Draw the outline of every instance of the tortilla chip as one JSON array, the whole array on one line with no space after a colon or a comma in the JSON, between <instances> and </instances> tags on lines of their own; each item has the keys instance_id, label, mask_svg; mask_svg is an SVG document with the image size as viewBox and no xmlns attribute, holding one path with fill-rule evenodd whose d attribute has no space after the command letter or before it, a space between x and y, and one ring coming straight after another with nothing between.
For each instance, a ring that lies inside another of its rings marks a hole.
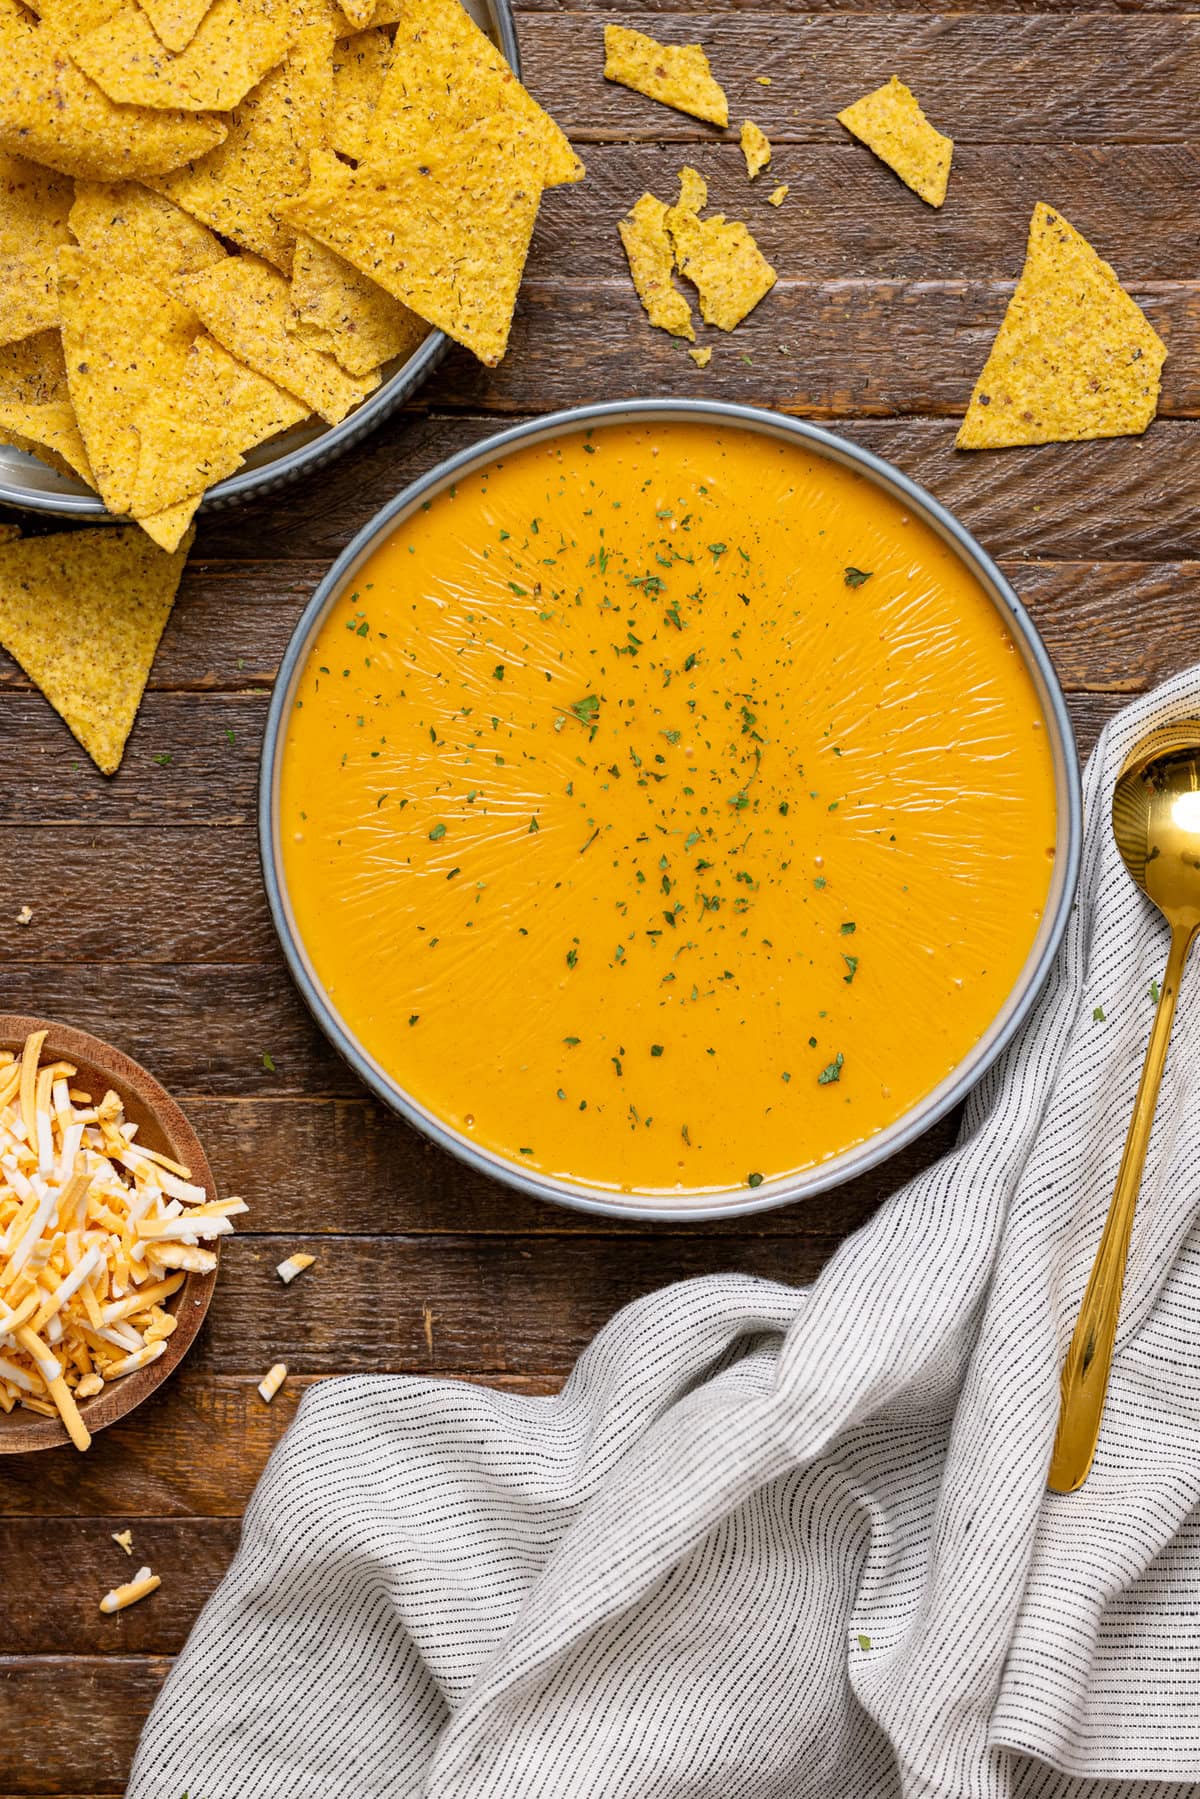
<instances>
[{"instance_id":1,"label":"tortilla chip","mask_svg":"<svg viewBox=\"0 0 1200 1799\"><path fill-rule=\"evenodd\" d=\"M212 0L138 0L152 24L157 36L168 51L178 54L189 45L212 4Z\"/></svg>"},{"instance_id":2,"label":"tortilla chip","mask_svg":"<svg viewBox=\"0 0 1200 1799\"><path fill-rule=\"evenodd\" d=\"M605 78L693 116L725 128L728 124L728 103L725 93L713 78L706 54L700 45L666 46L638 31L615 25L605 25Z\"/></svg>"},{"instance_id":3,"label":"tortilla chip","mask_svg":"<svg viewBox=\"0 0 1200 1799\"><path fill-rule=\"evenodd\" d=\"M300 327L318 333L323 341L316 347L326 348L350 375L362 376L397 357L408 357L428 334L428 324L329 248L303 234L297 240L290 297Z\"/></svg>"},{"instance_id":4,"label":"tortilla chip","mask_svg":"<svg viewBox=\"0 0 1200 1799\"><path fill-rule=\"evenodd\" d=\"M69 477L78 477L94 489L96 485L85 450L73 406L68 399L31 403L21 403L0 398L0 440L30 454Z\"/></svg>"},{"instance_id":5,"label":"tortilla chip","mask_svg":"<svg viewBox=\"0 0 1200 1799\"><path fill-rule=\"evenodd\" d=\"M103 25L129 4L129 0L38 0L38 4L30 9L37 13L43 26L49 29L64 44L87 35Z\"/></svg>"},{"instance_id":6,"label":"tortilla chip","mask_svg":"<svg viewBox=\"0 0 1200 1799\"><path fill-rule=\"evenodd\" d=\"M226 126L217 119L192 117L187 113L116 105L70 60L48 27L35 25L11 0L0 0L0 149L27 158L69 175L90 179L111 180L162 173L208 151L225 139Z\"/></svg>"},{"instance_id":7,"label":"tortilla chip","mask_svg":"<svg viewBox=\"0 0 1200 1799\"><path fill-rule=\"evenodd\" d=\"M504 355L540 196L540 184L528 165L529 145L509 139L505 118L497 116L443 143L430 142L392 157L381 177L369 162L352 171L328 153L313 153L310 190L285 208L287 217L339 254L417 314L472 350L487 366L495 366Z\"/></svg>"},{"instance_id":8,"label":"tortilla chip","mask_svg":"<svg viewBox=\"0 0 1200 1799\"><path fill-rule=\"evenodd\" d=\"M667 222L680 272L697 287L703 320L730 332L755 307L775 283L776 273L763 257L746 226L718 214L703 220L697 215L707 199L706 183L693 169L681 170L681 191L679 203L667 211Z\"/></svg>"},{"instance_id":9,"label":"tortilla chip","mask_svg":"<svg viewBox=\"0 0 1200 1799\"><path fill-rule=\"evenodd\" d=\"M161 195L136 182L106 184L77 181L69 226L80 246L107 260L111 267L124 269L167 288L178 278L225 259L227 252L212 231Z\"/></svg>"},{"instance_id":10,"label":"tortilla chip","mask_svg":"<svg viewBox=\"0 0 1200 1799\"><path fill-rule=\"evenodd\" d=\"M73 189L68 179L16 157L0 153L0 344L15 341L57 324L57 249L69 240L67 220Z\"/></svg>"},{"instance_id":11,"label":"tortilla chip","mask_svg":"<svg viewBox=\"0 0 1200 1799\"><path fill-rule=\"evenodd\" d=\"M543 188L582 180L585 170L562 131L520 84L504 57L455 0L406 0L395 36L391 61L371 120L363 159L376 163L379 176L392 155L404 160L412 148L429 143L446 150L456 135L503 116L508 122L508 133L514 145L524 140L530 180L538 170Z\"/></svg>"},{"instance_id":12,"label":"tortilla chip","mask_svg":"<svg viewBox=\"0 0 1200 1799\"><path fill-rule=\"evenodd\" d=\"M19 540L22 532L17 524L0 524L0 545Z\"/></svg>"},{"instance_id":13,"label":"tortilla chip","mask_svg":"<svg viewBox=\"0 0 1200 1799\"><path fill-rule=\"evenodd\" d=\"M768 197L769 204L776 207L782 204L790 190L788 184L782 184L776 187Z\"/></svg>"},{"instance_id":14,"label":"tortilla chip","mask_svg":"<svg viewBox=\"0 0 1200 1799\"><path fill-rule=\"evenodd\" d=\"M257 258L243 256L230 258L182 281L179 290L220 344L249 367L298 398L330 424L337 424L378 385L378 376L357 379L348 375L331 356L305 347L287 328L292 315L287 280L276 270Z\"/></svg>"},{"instance_id":15,"label":"tortilla chip","mask_svg":"<svg viewBox=\"0 0 1200 1799\"><path fill-rule=\"evenodd\" d=\"M276 214L276 204L302 191L308 181L309 153L325 142L325 119L333 93L333 6L327 14L301 25L285 63L268 74L231 116L228 138L217 150L149 185L236 244L290 273L295 234Z\"/></svg>"},{"instance_id":16,"label":"tortilla chip","mask_svg":"<svg viewBox=\"0 0 1200 1799\"><path fill-rule=\"evenodd\" d=\"M54 328L0 348L0 401L26 405L38 405L53 401L69 401L69 392L61 336Z\"/></svg>"},{"instance_id":17,"label":"tortilla chip","mask_svg":"<svg viewBox=\"0 0 1200 1799\"><path fill-rule=\"evenodd\" d=\"M745 120L741 128L740 143L746 162L748 176L752 180L771 162L771 147L768 139L758 126L749 120Z\"/></svg>"},{"instance_id":18,"label":"tortilla chip","mask_svg":"<svg viewBox=\"0 0 1200 1799\"><path fill-rule=\"evenodd\" d=\"M375 9L375 0L339 0L340 9L355 32L364 30L373 24Z\"/></svg>"},{"instance_id":19,"label":"tortilla chip","mask_svg":"<svg viewBox=\"0 0 1200 1799\"><path fill-rule=\"evenodd\" d=\"M666 223L668 207L649 192L642 195L627 217L618 224L635 288L651 323L675 336L695 341L690 308L685 298L673 286L674 251Z\"/></svg>"},{"instance_id":20,"label":"tortilla chip","mask_svg":"<svg viewBox=\"0 0 1200 1799\"><path fill-rule=\"evenodd\" d=\"M905 184L935 209L942 205L947 191L954 141L938 132L927 120L911 90L893 75L886 84L837 114L838 120L896 173Z\"/></svg>"},{"instance_id":21,"label":"tortilla chip","mask_svg":"<svg viewBox=\"0 0 1200 1799\"><path fill-rule=\"evenodd\" d=\"M71 248L60 251L60 299L63 340L70 394L96 485L110 513L128 512L136 478L141 432L169 406L198 327L194 312L159 288L121 268L114 269L103 255Z\"/></svg>"},{"instance_id":22,"label":"tortilla chip","mask_svg":"<svg viewBox=\"0 0 1200 1799\"><path fill-rule=\"evenodd\" d=\"M199 499L207 488L233 474L243 464L245 451L302 421L309 410L297 399L235 359L205 333L191 345L170 410L159 412L141 433L140 456L129 510L135 518L151 517L189 498Z\"/></svg>"},{"instance_id":23,"label":"tortilla chip","mask_svg":"<svg viewBox=\"0 0 1200 1799\"><path fill-rule=\"evenodd\" d=\"M284 60L292 27L285 0L214 0L187 47L175 56L163 48L147 16L136 6L120 13L95 32L69 46L71 57L113 101L128 105L197 111L224 110L237 106L268 71Z\"/></svg>"},{"instance_id":24,"label":"tortilla chip","mask_svg":"<svg viewBox=\"0 0 1200 1799\"><path fill-rule=\"evenodd\" d=\"M1025 266L973 395L956 444L966 450L1141 434L1155 416L1166 347L1137 305L1122 288L1114 271L1060 214L1039 202L1032 215Z\"/></svg>"},{"instance_id":25,"label":"tortilla chip","mask_svg":"<svg viewBox=\"0 0 1200 1799\"><path fill-rule=\"evenodd\" d=\"M333 100L327 135L328 147L356 161L361 160L366 148L368 126L384 82L391 53L391 41L382 29L362 31L336 45L333 66Z\"/></svg>"},{"instance_id":26,"label":"tortilla chip","mask_svg":"<svg viewBox=\"0 0 1200 1799\"><path fill-rule=\"evenodd\" d=\"M711 347L690 349L687 353L697 366L702 369L707 367L711 361L712 353Z\"/></svg>"},{"instance_id":27,"label":"tortilla chip","mask_svg":"<svg viewBox=\"0 0 1200 1799\"><path fill-rule=\"evenodd\" d=\"M164 556L134 527L55 533L0 546L0 642L45 696L102 772L112 774L119 767L163 630L172 608L191 541L174 556Z\"/></svg>"}]
</instances>

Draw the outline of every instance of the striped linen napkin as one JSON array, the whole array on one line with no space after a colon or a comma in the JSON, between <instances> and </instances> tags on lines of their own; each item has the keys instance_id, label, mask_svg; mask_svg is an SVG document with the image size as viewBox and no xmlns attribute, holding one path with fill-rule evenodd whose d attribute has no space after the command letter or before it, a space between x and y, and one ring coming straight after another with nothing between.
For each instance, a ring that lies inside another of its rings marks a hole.
<instances>
[{"instance_id":1,"label":"striped linen napkin","mask_svg":"<svg viewBox=\"0 0 1200 1799\"><path fill-rule=\"evenodd\" d=\"M1046 1493L1059 1372L1112 1190L1167 945L1165 928L1129 882L1110 839L1107 811L1116 767L1145 728L1200 709L1200 668L1132 707L1108 727L1086 774L1087 833L1080 900L1051 978L1022 1036L971 1098L959 1147L884 1205L806 1291L732 1275L692 1281L636 1301L600 1333L558 1398L530 1400L447 1381L384 1377L331 1380L311 1393L261 1481L231 1571L201 1616L145 1730L128 1794L140 1799L580 1799L1158 1799L1200 1789L1200 1008L1195 961L1185 986L1137 1217L1108 1408L1093 1474L1077 1496Z\"/></svg>"}]
</instances>

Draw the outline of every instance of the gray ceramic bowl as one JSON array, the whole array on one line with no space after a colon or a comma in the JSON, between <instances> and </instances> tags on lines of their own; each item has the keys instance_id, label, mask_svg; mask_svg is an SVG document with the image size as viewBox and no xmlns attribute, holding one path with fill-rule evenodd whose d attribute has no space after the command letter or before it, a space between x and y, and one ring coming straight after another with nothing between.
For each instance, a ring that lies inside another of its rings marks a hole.
<instances>
[{"instance_id":1,"label":"gray ceramic bowl","mask_svg":"<svg viewBox=\"0 0 1200 1799\"><path fill-rule=\"evenodd\" d=\"M447 353L448 341L443 333L432 329L411 357L386 368L380 386L336 427L309 421L250 452L242 469L206 492L200 511L208 512L271 493L327 463L360 441L423 384ZM76 478L64 475L11 446L0 443L0 504L80 519L109 517L99 497ZM463 0L463 4L497 45L517 75L520 69L516 32L509 0Z\"/></svg>"},{"instance_id":2,"label":"gray ceramic bowl","mask_svg":"<svg viewBox=\"0 0 1200 1799\"><path fill-rule=\"evenodd\" d=\"M955 519L926 492L883 460L814 425L749 407L704 402L642 400L595 405L562 412L499 434L445 462L393 499L360 531L322 580L296 627L277 678L266 730L260 775L259 824L263 870L273 920L295 982L328 1040L374 1094L435 1142L477 1170L541 1199L612 1217L660 1221L700 1221L749 1214L800 1200L866 1172L913 1141L961 1101L1015 1035L1037 997L1065 928L1076 885L1081 851L1081 791L1072 730L1055 670L1029 616L993 561ZM618 1193L533 1173L466 1139L427 1111L359 1044L329 1001L297 931L284 881L279 836L278 797L285 724L298 680L324 618L370 555L425 500L516 446L533 444L602 424L672 420L739 428L795 443L863 474L922 518L969 566L1004 619L1038 693L1052 752L1057 796L1057 839L1053 879L1038 934L1014 988L988 1028L951 1074L892 1125L825 1163L748 1191L745 1187L668 1202L659 1194Z\"/></svg>"}]
</instances>

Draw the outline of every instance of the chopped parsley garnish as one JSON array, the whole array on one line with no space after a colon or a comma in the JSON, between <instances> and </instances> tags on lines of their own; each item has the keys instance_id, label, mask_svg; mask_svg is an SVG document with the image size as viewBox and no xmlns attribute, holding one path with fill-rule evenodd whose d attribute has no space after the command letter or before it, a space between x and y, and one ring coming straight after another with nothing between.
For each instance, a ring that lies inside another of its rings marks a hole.
<instances>
[{"instance_id":1,"label":"chopped parsley garnish","mask_svg":"<svg viewBox=\"0 0 1200 1799\"><path fill-rule=\"evenodd\" d=\"M852 566L847 566L844 571L844 579L845 585L851 588L859 587L871 578L873 571L863 571Z\"/></svg>"},{"instance_id":2,"label":"chopped parsley garnish","mask_svg":"<svg viewBox=\"0 0 1200 1799\"><path fill-rule=\"evenodd\" d=\"M589 694L580 700L571 703L571 712L580 722L590 725L598 719L600 703L599 697L593 694Z\"/></svg>"},{"instance_id":3,"label":"chopped parsley garnish","mask_svg":"<svg viewBox=\"0 0 1200 1799\"><path fill-rule=\"evenodd\" d=\"M747 1183L749 1187L753 1189L763 1185L764 1176L759 1172L753 1172L747 1175Z\"/></svg>"},{"instance_id":4,"label":"chopped parsley garnish","mask_svg":"<svg viewBox=\"0 0 1200 1799\"><path fill-rule=\"evenodd\" d=\"M840 933L844 935L854 934L856 930L856 922L848 921L841 924L840 929Z\"/></svg>"},{"instance_id":5,"label":"chopped parsley garnish","mask_svg":"<svg viewBox=\"0 0 1200 1799\"><path fill-rule=\"evenodd\" d=\"M270 1073L274 1073L276 1066L270 1052L264 1052L262 1056L262 1065L265 1070Z\"/></svg>"},{"instance_id":6,"label":"chopped parsley garnish","mask_svg":"<svg viewBox=\"0 0 1200 1799\"><path fill-rule=\"evenodd\" d=\"M818 1084L824 1085L839 1082L842 1068L844 1064L844 1057L842 1052L838 1052L835 1057L817 1076Z\"/></svg>"},{"instance_id":7,"label":"chopped parsley garnish","mask_svg":"<svg viewBox=\"0 0 1200 1799\"><path fill-rule=\"evenodd\" d=\"M1094 1022L1106 1022L1106 1016L1103 1007L1098 1005L1094 1007L1092 1017Z\"/></svg>"},{"instance_id":8,"label":"chopped parsley garnish","mask_svg":"<svg viewBox=\"0 0 1200 1799\"><path fill-rule=\"evenodd\" d=\"M428 834L429 841L434 842L439 841L446 833L446 827L445 823L439 821L435 826L431 828Z\"/></svg>"},{"instance_id":9,"label":"chopped parsley garnish","mask_svg":"<svg viewBox=\"0 0 1200 1799\"><path fill-rule=\"evenodd\" d=\"M661 1057L663 1054L664 1046L660 1044L652 1044L650 1047L650 1055L653 1057Z\"/></svg>"},{"instance_id":10,"label":"chopped parsley garnish","mask_svg":"<svg viewBox=\"0 0 1200 1799\"><path fill-rule=\"evenodd\" d=\"M847 985L853 982L858 966L859 958L854 956L843 955L843 960L846 964L849 972L843 979Z\"/></svg>"}]
</instances>

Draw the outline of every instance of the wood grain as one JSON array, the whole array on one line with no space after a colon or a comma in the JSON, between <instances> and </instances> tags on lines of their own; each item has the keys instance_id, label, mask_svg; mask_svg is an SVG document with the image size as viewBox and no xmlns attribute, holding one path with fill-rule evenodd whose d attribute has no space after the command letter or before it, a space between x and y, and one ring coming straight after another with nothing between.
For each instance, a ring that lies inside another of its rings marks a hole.
<instances>
[{"instance_id":1,"label":"wood grain","mask_svg":"<svg viewBox=\"0 0 1200 1799\"><path fill-rule=\"evenodd\" d=\"M0 1655L0 1789L15 1795L59 1796L78 1793L122 1793L141 1725L170 1666L166 1658L140 1656L80 1658L48 1653L34 1657ZM182 1799L173 1793L163 1799Z\"/></svg>"}]
</instances>

